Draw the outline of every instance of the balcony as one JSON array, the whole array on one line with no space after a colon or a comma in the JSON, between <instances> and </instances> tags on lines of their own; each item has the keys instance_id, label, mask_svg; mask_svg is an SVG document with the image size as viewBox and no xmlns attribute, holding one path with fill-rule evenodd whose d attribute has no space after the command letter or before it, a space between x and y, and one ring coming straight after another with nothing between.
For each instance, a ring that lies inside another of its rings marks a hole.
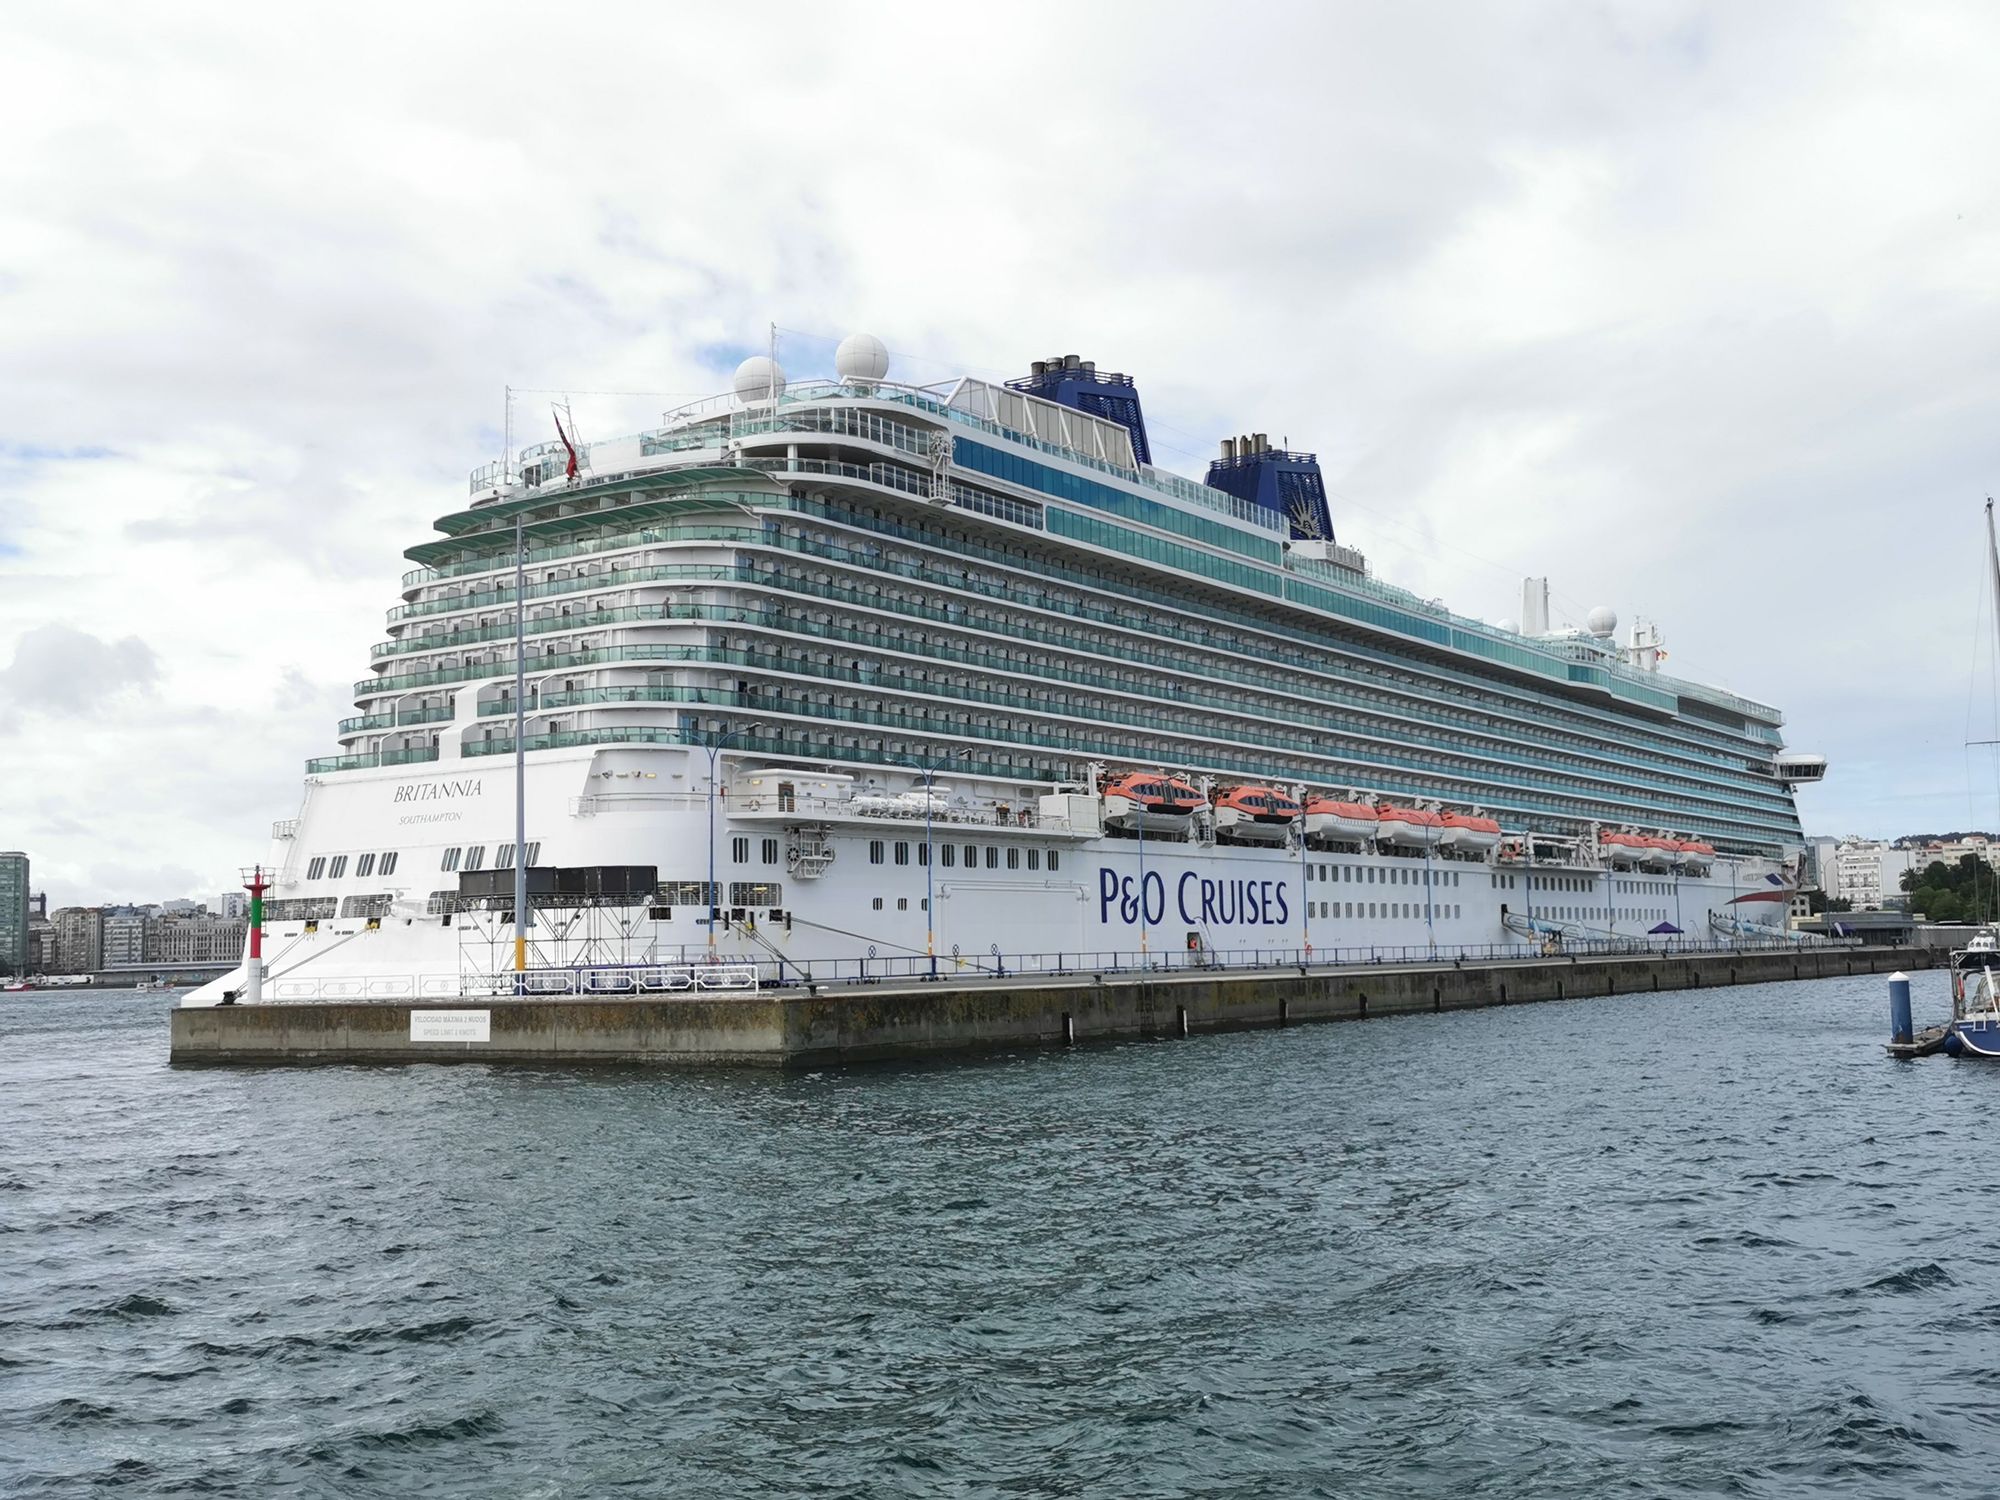
<instances>
[{"instance_id":1,"label":"balcony","mask_svg":"<svg viewBox=\"0 0 2000 1500\"><path fill-rule=\"evenodd\" d=\"M306 774L312 775L434 761L438 760L439 752L435 746L425 746L386 751L325 757L309 760L306 765Z\"/></svg>"}]
</instances>

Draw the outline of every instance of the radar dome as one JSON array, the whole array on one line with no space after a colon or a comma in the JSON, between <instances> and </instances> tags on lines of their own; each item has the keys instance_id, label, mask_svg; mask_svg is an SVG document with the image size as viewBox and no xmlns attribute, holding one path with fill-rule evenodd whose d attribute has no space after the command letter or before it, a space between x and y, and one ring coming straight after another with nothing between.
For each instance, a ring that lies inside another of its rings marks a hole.
<instances>
[{"instance_id":1,"label":"radar dome","mask_svg":"<svg viewBox=\"0 0 2000 1500\"><path fill-rule=\"evenodd\" d=\"M1618 623L1618 616L1614 610L1606 606L1599 606L1590 610L1586 619L1587 628L1592 635L1602 638L1608 638L1615 633Z\"/></svg>"},{"instance_id":2,"label":"radar dome","mask_svg":"<svg viewBox=\"0 0 2000 1500\"><path fill-rule=\"evenodd\" d=\"M838 346L835 355L836 374L845 382L873 382L883 380L889 368L889 354L883 342L872 335L857 333L844 338Z\"/></svg>"},{"instance_id":3,"label":"radar dome","mask_svg":"<svg viewBox=\"0 0 2000 1500\"><path fill-rule=\"evenodd\" d=\"M751 356L739 365L734 376L734 390L738 399L745 404L771 400L783 394L786 382L782 368L766 356Z\"/></svg>"},{"instance_id":4,"label":"radar dome","mask_svg":"<svg viewBox=\"0 0 2000 1500\"><path fill-rule=\"evenodd\" d=\"M1519 623L1510 617L1497 622L1497 629L1507 634L1519 634Z\"/></svg>"}]
</instances>

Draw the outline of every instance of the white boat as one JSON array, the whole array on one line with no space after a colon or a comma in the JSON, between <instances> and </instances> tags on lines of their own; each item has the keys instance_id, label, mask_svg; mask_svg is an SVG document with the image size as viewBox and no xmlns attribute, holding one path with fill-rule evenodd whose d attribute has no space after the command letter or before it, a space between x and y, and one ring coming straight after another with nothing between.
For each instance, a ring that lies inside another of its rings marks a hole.
<instances>
[{"instance_id":1,"label":"white boat","mask_svg":"<svg viewBox=\"0 0 2000 1500\"><path fill-rule=\"evenodd\" d=\"M537 965L735 963L761 977L906 970L941 954L966 971L1064 956L1200 951L1213 966L1314 949L1490 948L1517 941L1504 917L1525 908L1515 853L1559 845L1582 873L1603 873L1594 828L1662 826L1691 795L1715 806L1712 867L1678 884L1629 877L1549 890L1550 920L1642 932L1661 920L1691 927L1756 887L1755 930L1776 930L1800 839L1793 802L1775 708L1661 671L1657 632L1502 630L1400 592L1339 543L1316 457L1231 437L1199 483L1154 466L1135 382L1075 359L1038 360L1019 381L892 381L879 340L844 341L831 377L791 384L769 359L746 360L731 390L672 410L649 430L557 452L542 442L475 469L464 502L406 550L390 616L328 754L308 762L298 803L274 810L266 900L270 997L475 993L509 971L518 909ZM1304 788L1303 848L1290 824L1209 803L1204 788ZM1436 808L1491 808L1515 833L1451 821ZM188 997L197 1006L245 991L242 968ZM1744 763L1773 769L1745 787Z\"/></svg>"},{"instance_id":2,"label":"white boat","mask_svg":"<svg viewBox=\"0 0 2000 1500\"><path fill-rule=\"evenodd\" d=\"M1310 799L1306 805L1305 830L1308 841L1317 844L1342 843L1373 843L1379 830L1380 818L1373 804L1330 798Z\"/></svg>"},{"instance_id":3,"label":"white boat","mask_svg":"<svg viewBox=\"0 0 2000 1500\"><path fill-rule=\"evenodd\" d=\"M1377 841L1386 846L1408 848L1438 848L1443 831L1443 816L1433 811L1384 804L1379 810Z\"/></svg>"}]
</instances>

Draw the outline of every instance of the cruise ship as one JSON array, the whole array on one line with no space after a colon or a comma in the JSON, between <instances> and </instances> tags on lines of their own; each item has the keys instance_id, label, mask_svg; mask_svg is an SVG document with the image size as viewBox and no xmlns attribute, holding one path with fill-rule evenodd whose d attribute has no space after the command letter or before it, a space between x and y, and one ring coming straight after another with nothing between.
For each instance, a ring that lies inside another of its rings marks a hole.
<instances>
[{"instance_id":1,"label":"cruise ship","mask_svg":"<svg viewBox=\"0 0 2000 1500\"><path fill-rule=\"evenodd\" d=\"M188 1002L680 987L1045 970L1309 962L1543 951L1556 947L1784 941L1802 839L1793 788L1826 772L1823 758L1786 752L1775 708L1663 673L1659 632L1594 610L1583 628L1552 628L1545 580L1527 582L1521 620L1490 626L1376 579L1363 555L1338 541L1317 458L1252 433L1224 439L1200 482L1155 465L1136 381L1072 355L1035 360L1019 380L900 384L880 340L857 334L839 344L833 378L790 382L772 357L746 359L727 393L668 412L654 431L586 444L569 431L472 472L469 497L416 546L333 753L307 763L300 806L272 828L263 958L194 993Z\"/></svg>"}]
</instances>

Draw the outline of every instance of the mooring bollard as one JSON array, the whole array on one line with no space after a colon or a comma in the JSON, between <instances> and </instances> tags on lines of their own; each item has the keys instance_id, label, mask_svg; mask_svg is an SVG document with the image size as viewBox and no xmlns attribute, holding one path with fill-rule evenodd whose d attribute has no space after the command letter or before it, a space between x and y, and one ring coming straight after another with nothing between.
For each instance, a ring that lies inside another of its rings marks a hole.
<instances>
[{"instance_id":1,"label":"mooring bollard","mask_svg":"<svg viewBox=\"0 0 2000 1500\"><path fill-rule=\"evenodd\" d=\"M1910 980L1906 974L1898 972L1891 975L1889 981L1889 993L1893 1043L1908 1045L1914 1041Z\"/></svg>"}]
</instances>

